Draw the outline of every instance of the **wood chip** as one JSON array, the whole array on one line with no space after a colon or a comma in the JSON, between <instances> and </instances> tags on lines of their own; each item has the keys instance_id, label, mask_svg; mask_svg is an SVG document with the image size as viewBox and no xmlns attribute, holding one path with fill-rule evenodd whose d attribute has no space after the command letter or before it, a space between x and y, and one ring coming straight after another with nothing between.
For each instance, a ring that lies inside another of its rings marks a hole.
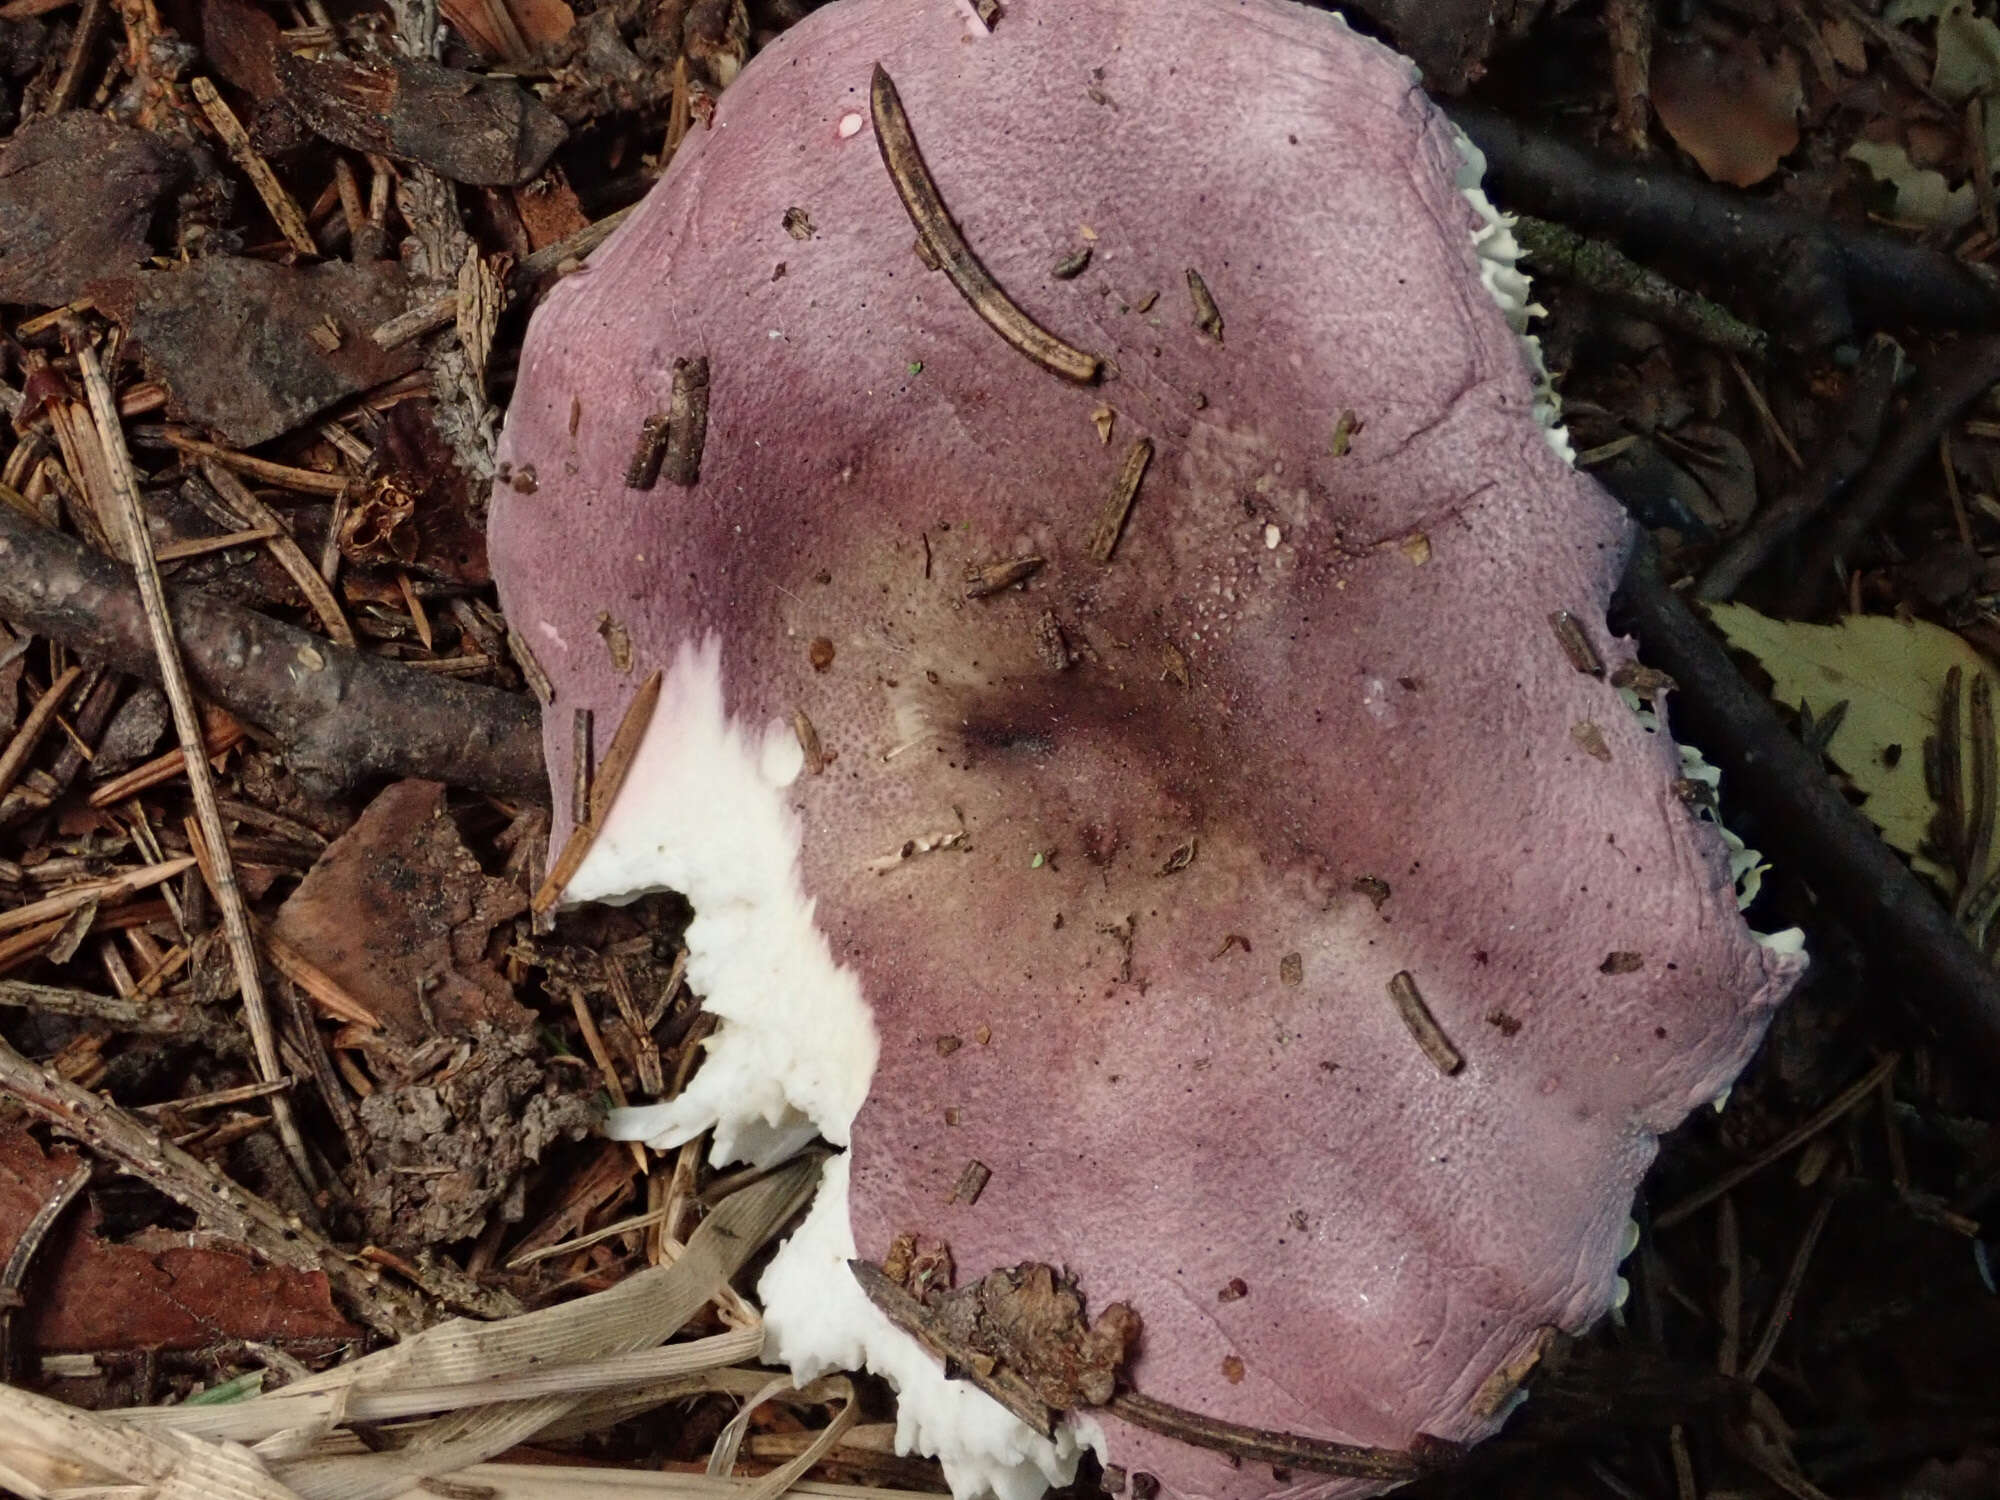
<instances>
[{"instance_id":1,"label":"wood chip","mask_svg":"<svg viewBox=\"0 0 2000 1500\"><path fill-rule=\"evenodd\" d=\"M1219 344L1223 342L1224 325L1220 311L1205 281L1197 270L1189 267L1185 274L1193 306L1193 324L1201 334Z\"/></svg>"},{"instance_id":2,"label":"wood chip","mask_svg":"<svg viewBox=\"0 0 2000 1500\"><path fill-rule=\"evenodd\" d=\"M973 599L986 597L1026 581L1045 565L1045 559L1039 555L1030 555L968 566L965 573L966 584L965 597Z\"/></svg>"},{"instance_id":3,"label":"wood chip","mask_svg":"<svg viewBox=\"0 0 2000 1500\"><path fill-rule=\"evenodd\" d=\"M804 757L804 768L809 775L822 775L827 762L821 740L814 726L804 710L794 710L792 718L793 727Z\"/></svg>"},{"instance_id":4,"label":"wood chip","mask_svg":"<svg viewBox=\"0 0 2000 1500\"><path fill-rule=\"evenodd\" d=\"M1398 1013L1423 1052L1443 1075L1451 1076L1463 1067L1463 1056L1446 1037L1425 1004L1412 975L1407 971L1398 971L1386 986Z\"/></svg>"},{"instance_id":5,"label":"wood chip","mask_svg":"<svg viewBox=\"0 0 2000 1500\"><path fill-rule=\"evenodd\" d=\"M669 419L666 413L656 413L647 417L642 424L633 455L627 466L624 481L627 488L650 491L657 482L667 447Z\"/></svg>"},{"instance_id":6,"label":"wood chip","mask_svg":"<svg viewBox=\"0 0 2000 1500\"><path fill-rule=\"evenodd\" d=\"M978 1160L970 1160L963 1169L949 1201L962 1202L969 1206L974 1205L990 1180L992 1174L990 1168Z\"/></svg>"},{"instance_id":7,"label":"wood chip","mask_svg":"<svg viewBox=\"0 0 2000 1500\"><path fill-rule=\"evenodd\" d=\"M1606 676L1604 663L1574 615L1566 610L1556 610L1547 617L1557 640L1571 664L1578 672L1600 678Z\"/></svg>"},{"instance_id":8,"label":"wood chip","mask_svg":"<svg viewBox=\"0 0 2000 1500\"><path fill-rule=\"evenodd\" d=\"M660 472L669 483L690 488L698 482L705 443L709 396L710 368L706 357L676 358L673 368L667 439Z\"/></svg>"},{"instance_id":9,"label":"wood chip","mask_svg":"<svg viewBox=\"0 0 2000 1500\"><path fill-rule=\"evenodd\" d=\"M1149 439L1139 438L1129 450L1113 493L1099 514L1089 539L1088 554L1098 564L1107 564L1111 561L1153 454L1153 445Z\"/></svg>"}]
</instances>

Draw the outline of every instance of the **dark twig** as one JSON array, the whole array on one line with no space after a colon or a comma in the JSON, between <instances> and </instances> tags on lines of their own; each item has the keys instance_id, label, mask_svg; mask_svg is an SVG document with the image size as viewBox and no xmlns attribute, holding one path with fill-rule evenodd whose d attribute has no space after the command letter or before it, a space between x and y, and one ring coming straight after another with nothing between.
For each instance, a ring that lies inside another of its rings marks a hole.
<instances>
[{"instance_id":1,"label":"dark twig","mask_svg":"<svg viewBox=\"0 0 2000 1500\"><path fill-rule=\"evenodd\" d=\"M43 1202L21 1231L4 1266L0 1268L0 1379L12 1382L18 1377L18 1351L12 1338L14 1313L24 1305L22 1290L30 1264L50 1230L91 1179L93 1164L82 1160Z\"/></svg>"},{"instance_id":2,"label":"dark twig","mask_svg":"<svg viewBox=\"0 0 2000 1500\"><path fill-rule=\"evenodd\" d=\"M1504 207L1541 215L1589 233L1609 233L1642 254L1666 252L1721 269L1752 273L1762 285L1789 278L1786 293L1815 343L1829 343L1851 336L1855 322L1865 326L1909 322L1944 328L2000 328L2000 292L1960 261L1885 232L1850 230L1663 170L1657 163L1641 164L1604 158L1488 110L1453 103L1448 113L1488 158L1488 186Z\"/></svg>"},{"instance_id":3,"label":"dark twig","mask_svg":"<svg viewBox=\"0 0 2000 1500\"><path fill-rule=\"evenodd\" d=\"M526 697L421 672L333 645L325 639L192 590L169 587L167 595L191 679L199 694L280 740L293 768L345 788L383 775L426 776L502 795L546 797L536 705ZM135 585L114 562L0 505L0 618L127 672L154 678L159 669Z\"/></svg>"},{"instance_id":4,"label":"dark twig","mask_svg":"<svg viewBox=\"0 0 2000 1500\"><path fill-rule=\"evenodd\" d=\"M1844 493L1874 456L1902 363L1901 347L1885 335L1877 335L1871 342L1840 412L1834 417L1831 440L1824 445L1815 464L1796 487L1767 505L1711 564L1696 590L1696 597L1711 601L1727 600L1785 539Z\"/></svg>"},{"instance_id":5,"label":"dark twig","mask_svg":"<svg viewBox=\"0 0 2000 1500\"><path fill-rule=\"evenodd\" d=\"M1078 383L1095 382L1102 371L1102 359L1069 344L1036 323L1002 289L973 252L947 211L917 146L898 93L887 72L878 63L873 74L870 99L873 123L881 156L922 242L972 309L1012 347L1044 368Z\"/></svg>"},{"instance_id":6,"label":"dark twig","mask_svg":"<svg viewBox=\"0 0 2000 1500\"><path fill-rule=\"evenodd\" d=\"M1394 1482L1412 1479L1437 1466L1418 1453L1338 1443L1280 1432L1246 1427L1179 1408L1128 1390L1114 1397L1105 1410L1135 1426L1237 1458L1311 1472Z\"/></svg>"},{"instance_id":7,"label":"dark twig","mask_svg":"<svg viewBox=\"0 0 2000 1500\"><path fill-rule=\"evenodd\" d=\"M2000 977L1969 944L1933 895L1827 778L1817 759L1785 728L1768 699L1747 685L1720 645L1661 576L1656 552L1647 541L1635 555L1618 593L1618 607L1640 640L1648 662L1670 674L1682 690L1675 701L1675 724L1723 770L1724 784L1761 813L1760 838L1777 858L1808 874L1816 892L1861 939L1879 942L1886 963L1895 965L1905 993L1924 996L1925 1015L1934 1025L1992 1065L2000 1066Z\"/></svg>"},{"instance_id":8,"label":"dark twig","mask_svg":"<svg viewBox=\"0 0 2000 1500\"><path fill-rule=\"evenodd\" d=\"M1761 362L1770 356L1770 336L1712 300L1686 289L1633 260L1607 242L1586 237L1564 225L1523 213L1515 218L1515 234L1535 273L1573 284L1636 311L1651 320L1711 346Z\"/></svg>"},{"instance_id":9,"label":"dark twig","mask_svg":"<svg viewBox=\"0 0 2000 1500\"><path fill-rule=\"evenodd\" d=\"M1818 534L1786 600L1786 613L1800 618L1817 613L1831 602L1837 589L1836 563L1843 562L1865 533L1877 523L1909 480L1936 455L1939 439L1962 414L2000 380L2000 336L1991 336L1971 345L1946 348L1934 360L1921 387L1911 397L1906 421Z\"/></svg>"}]
</instances>

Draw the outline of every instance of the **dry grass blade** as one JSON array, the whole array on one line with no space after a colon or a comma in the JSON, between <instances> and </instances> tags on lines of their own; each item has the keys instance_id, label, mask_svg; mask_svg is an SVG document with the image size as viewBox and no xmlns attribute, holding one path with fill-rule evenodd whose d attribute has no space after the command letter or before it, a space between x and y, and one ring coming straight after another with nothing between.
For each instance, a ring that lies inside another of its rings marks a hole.
<instances>
[{"instance_id":1,"label":"dry grass blade","mask_svg":"<svg viewBox=\"0 0 2000 1500\"><path fill-rule=\"evenodd\" d=\"M604 1292L496 1323L454 1321L377 1354L286 1388L289 1396L324 1390L386 1390L422 1383L472 1385L505 1376L637 1352L662 1343L724 1289L729 1278L808 1200L819 1176L820 1157L808 1155L772 1173L724 1201L698 1229L675 1264L643 1270ZM542 1432L574 1411L582 1399L571 1391L443 1417L393 1453L305 1460L285 1468L284 1478L306 1500L386 1500L421 1479L480 1462Z\"/></svg>"},{"instance_id":2,"label":"dry grass blade","mask_svg":"<svg viewBox=\"0 0 2000 1500\"><path fill-rule=\"evenodd\" d=\"M483 1500L747 1500L757 1486L757 1481L718 1479L703 1475L484 1463L448 1476L453 1482L480 1487ZM911 1500L909 1491L802 1481L791 1488L803 1500Z\"/></svg>"},{"instance_id":3,"label":"dry grass blade","mask_svg":"<svg viewBox=\"0 0 2000 1500\"><path fill-rule=\"evenodd\" d=\"M271 1476L248 1449L185 1442L170 1434L154 1434L8 1386L0 1386L0 1484L32 1500L84 1494L124 1494L158 1500L296 1500L292 1492Z\"/></svg>"},{"instance_id":4,"label":"dry grass blade","mask_svg":"<svg viewBox=\"0 0 2000 1500\"><path fill-rule=\"evenodd\" d=\"M72 323L65 330L73 346L109 473L111 494L136 577L176 730L186 758L186 771L199 825L211 854L204 873L212 876L261 1080L271 1083L283 1075L247 908L239 888L207 758L202 725L168 610L113 392L94 348ZM276 1094L269 1101L273 1119L299 1178L311 1192L318 1184L288 1098Z\"/></svg>"},{"instance_id":5,"label":"dry grass blade","mask_svg":"<svg viewBox=\"0 0 2000 1500\"><path fill-rule=\"evenodd\" d=\"M584 1395L678 1382L691 1394L714 1388L705 1373L758 1357L764 1337L762 1323L710 1337L597 1360L465 1383L354 1390L321 1390L299 1395L288 1389L232 1404L127 1408L109 1414L148 1429L168 1429L202 1438L250 1443L299 1427L330 1428L340 1422L381 1422L552 1396Z\"/></svg>"}]
</instances>

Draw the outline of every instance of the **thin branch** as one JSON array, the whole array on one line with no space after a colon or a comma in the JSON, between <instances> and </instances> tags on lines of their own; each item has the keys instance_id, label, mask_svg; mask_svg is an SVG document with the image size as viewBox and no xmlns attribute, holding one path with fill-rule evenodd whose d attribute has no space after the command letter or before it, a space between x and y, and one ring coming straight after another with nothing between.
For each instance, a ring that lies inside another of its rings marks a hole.
<instances>
[{"instance_id":1,"label":"thin branch","mask_svg":"<svg viewBox=\"0 0 2000 1500\"><path fill-rule=\"evenodd\" d=\"M1744 275L1784 295L1810 343L1830 343L1852 336L1856 322L1865 327L1908 322L1948 329L2000 328L2000 292L1955 258L1886 232L1848 230L1819 217L1790 213L1764 200L1678 175L1655 161L1640 163L1603 157L1489 110L1453 102L1446 111L1488 159L1488 186L1502 206L1558 220L1586 233L1609 233L1641 254L1664 254Z\"/></svg>"},{"instance_id":2,"label":"thin branch","mask_svg":"<svg viewBox=\"0 0 2000 1500\"><path fill-rule=\"evenodd\" d=\"M113 392L92 344L73 323L65 328L82 376L108 471L109 485L134 570L160 668L160 676L186 761L186 774L207 852L202 869L215 888L260 1078L271 1083L284 1075L246 904L241 892L206 753L202 723L177 643ZM276 1094L269 1099L273 1120L301 1181L311 1190L318 1183L288 1096Z\"/></svg>"},{"instance_id":3,"label":"thin branch","mask_svg":"<svg viewBox=\"0 0 2000 1500\"><path fill-rule=\"evenodd\" d=\"M1881 519L1906 485L1935 457L1940 437L2000 379L2000 336L1990 336L1976 342L1942 349L1934 360L1925 381L1910 399L1907 419L1819 532L1786 600L1786 613L1799 617L1815 614L1832 603L1839 589L1836 568Z\"/></svg>"},{"instance_id":4,"label":"thin branch","mask_svg":"<svg viewBox=\"0 0 2000 1500\"><path fill-rule=\"evenodd\" d=\"M547 798L537 708L531 697L412 671L401 664L343 649L317 636L188 588L169 588L167 595L191 680L202 696L279 740L293 769L329 786L349 787L383 776L424 776L509 797ZM6 507L0 507L0 617L122 671L158 679L160 668L133 579L110 560Z\"/></svg>"},{"instance_id":5,"label":"thin branch","mask_svg":"<svg viewBox=\"0 0 2000 1500\"><path fill-rule=\"evenodd\" d=\"M1725 651L1660 575L1657 552L1643 543L1619 587L1618 606L1628 627L1637 631L1647 662L1670 674L1682 690L1674 699L1676 725L1722 769L1723 784L1761 812L1761 843L1779 859L1810 873L1815 893L1861 940L1879 943L1884 966L1894 965L1900 992L1918 1000L1926 1020L1973 1054L2000 1067L2000 975L1977 953L1937 899L1828 778L1820 762L1786 729L1769 700L1746 683Z\"/></svg>"}]
</instances>

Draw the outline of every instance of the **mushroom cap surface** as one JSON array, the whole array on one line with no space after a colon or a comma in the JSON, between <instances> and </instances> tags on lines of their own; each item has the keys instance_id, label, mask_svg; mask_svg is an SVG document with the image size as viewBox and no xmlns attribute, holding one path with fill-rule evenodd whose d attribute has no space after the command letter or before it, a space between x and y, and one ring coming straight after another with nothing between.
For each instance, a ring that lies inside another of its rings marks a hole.
<instances>
[{"instance_id":1,"label":"mushroom cap surface","mask_svg":"<svg viewBox=\"0 0 2000 1500\"><path fill-rule=\"evenodd\" d=\"M1550 1326L1580 1329L1608 1307L1632 1194L1663 1132L1735 1077L1801 965L1743 925L1724 842L1679 793L1679 752L1602 677L1578 670L1550 622L1564 612L1612 668L1631 655L1603 624L1629 535L1618 507L1551 443L1533 361L1495 292L1519 294L1505 231L1464 192L1466 152L1397 57L1328 16L1281 0L1012 0L989 36L946 0L839 0L757 56L630 221L535 315L503 440L490 543L504 606L556 687L545 735L563 838L575 708L593 708L601 744L647 670L667 672L650 732L570 899L676 887L692 901L690 982L723 1023L691 1090L642 1127L668 1140L717 1124L717 1158L774 1156L817 1130L851 1150L763 1285L774 1353L803 1371L868 1362L904 1387L904 1438L945 1458L956 1489L1029 1496L1064 1473L1080 1437L1190 1497L1353 1494L1356 1482L1241 1463L1095 1415L1047 1443L936 1367L859 1297L844 1257L882 1260L903 1231L947 1241L962 1284L1026 1260L1068 1267L1094 1311L1125 1300L1144 1322L1130 1381L1145 1394L1236 1423L1376 1446L1480 1438L1498 1424L1507 1368ZM1096 386L1064 381L1014 350L920 257L869 117L875 65L892 75L941 198L998 284L1040 324L1112 365ZM671 407L676 360L708 360L706 442L696 483L626 484L643 424ZM1090 555L1092 534L1140 437L1154 450L1109 563ZM1462 1064L1442 1072L1390 997L1399 974ZM1221 329L1198 327L1190 270L1210 293ZM1032 572L988 593L996 566L1031 557ZM953 1194L972 1162L991 1171L981 1192Z\"/></svg>"}]
</instances>

